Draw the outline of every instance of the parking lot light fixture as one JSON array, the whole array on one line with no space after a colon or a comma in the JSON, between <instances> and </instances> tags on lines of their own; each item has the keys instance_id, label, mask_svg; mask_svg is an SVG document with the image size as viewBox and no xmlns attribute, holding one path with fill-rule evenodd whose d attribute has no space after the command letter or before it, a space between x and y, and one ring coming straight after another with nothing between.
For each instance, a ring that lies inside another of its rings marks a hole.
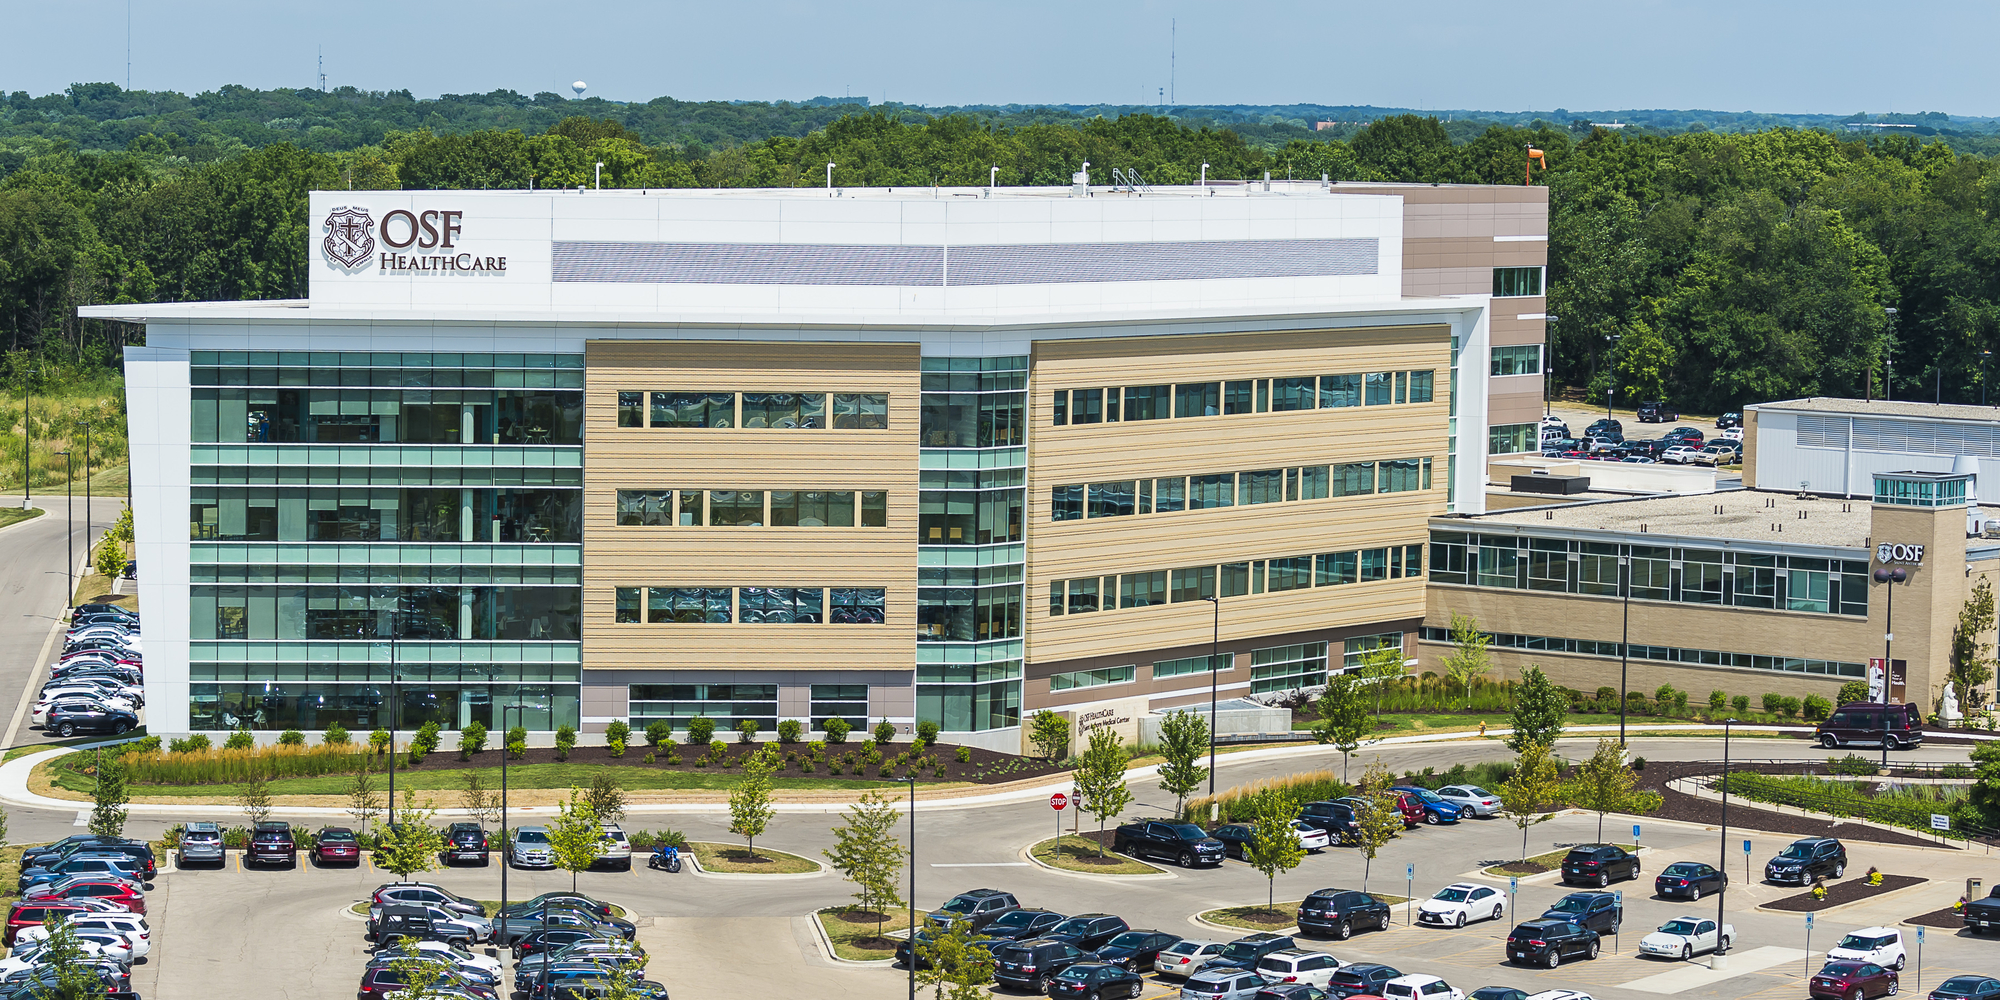
<instances>
[{"instance_id":1,"label":"parking lot light fixture","mask_svg":"<svg viewBox=\"0 0 2000 1000\"><path fill-rule=\"evenodd\" d=\"M1218 686L1217 665L1219 657L1219 596L1211 596L1204 598L1212 605L1213 611L1211 656L1207 665L1211 680L1211 705L1208 719L1209 751L1208 796L1213 797L1215 792L1216 740L1218 701Z\"/></svg>"},{"instance_id":2,"label":"parking lot light fixture","mask_svg":"<svg viewBox=\"0 0 2000 1000\"><path fill-rule=\"evenodd\" d=\"M908 809L909 813L909 881L907 938L910 944L910 955L908 963L908 1000L915 1000L916 994L915 964L917 957L916 926L915 922L916 870L915 844L916 838L914 793L916 782L916 773L914 768L903 777L909 787Z\"/></svg>"},{"instance_id":3,"label":"parking lot light fixture","mask_svg":"<svg viewBox=\"0 0 2000 1000\"><path fill-rule=\"evenodd\" d=\"M507 762L509 754L503 753L501 757L502 785L501 821L500 836L502 844L502 860L500 909L503 917L508 903L508 872L511 865L511 853L508 835L508 779ZM507 731L507 713L514 711L516 724L521 724L526 706L518 703L501 707L501 720L503 732Z\"/></svg>"},{"instance_id":4,"label":"parking lot light fixture","mask_svg":"<svg viewBox=\"0 0 2000 1000\"><path fill-rule=\"evenodd\" d=\"M1731 726L1739 721L1732 718L1724 720L1724 752L1722 764L1722 796L1718 871L1726 873L1729 847L1727 811ZM1716 924L1717 941L1711 957L1710 969L1719 970L1725 968L1727 963L1726 948L1727 937L1724 933L1724 912L1726 896L1726 874L1723 874L1724 885L1716 892L1717 917Z\"/></svg>"}]
</instances>

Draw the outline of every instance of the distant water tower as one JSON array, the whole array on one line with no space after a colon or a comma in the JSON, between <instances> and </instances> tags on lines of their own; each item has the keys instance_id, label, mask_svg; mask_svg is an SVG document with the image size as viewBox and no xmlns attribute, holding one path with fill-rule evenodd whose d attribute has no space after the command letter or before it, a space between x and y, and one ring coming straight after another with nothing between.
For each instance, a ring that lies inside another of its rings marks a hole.
<instances>
[{"instance_id":1,"label":"distant water tower","mask_svg":"<svg viewBox=\"0 0 2000 1000\"><path fill-rule=\"evenodd\" d=\"M573 82L571 86L577 98L580 99L588 85L583 81L579 80Z\"/></svg>"}]
</instances>

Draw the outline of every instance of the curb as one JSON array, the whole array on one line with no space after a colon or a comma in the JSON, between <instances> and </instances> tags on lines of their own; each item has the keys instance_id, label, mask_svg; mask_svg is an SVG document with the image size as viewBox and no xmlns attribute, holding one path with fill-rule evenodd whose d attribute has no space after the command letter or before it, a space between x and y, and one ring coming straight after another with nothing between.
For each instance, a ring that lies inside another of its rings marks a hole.
<instances>
[{"instance_id":1,"label":"curb","mask_svg":"<svg viewBox=\"0 0 2000 1000\"><path fill-rule=\"evenodd\" d=\"M1846 817L1762 801L1738 795L1739 802L1753 803L1747 807L1783 817L1785 808L1792 808L1798 816L1826 820L1830 827L1853 826L1899 834L1920 839L1926 832L1913 828L1896 826L1858 817ZM1698 776L1671 780L1667 786L1692 797L1712 802L1720 802L1723 796L1711 789L1701 788ZM1943 848L1965 851L1971 846L1971 841L1946 838L1939 842L1929 842L1922 846L1931 849Z\"/></svg>"},{"instance_id":2,"label":"curb","mask_svg":"<svg viewBox=\"0 0 2000 1000\"><path fill-rule=\"evenodd\" d=\"M1838 904L1813 911L1805 911L1777 909L1764 904L1754 905L1753 909L1769 913L1802 916L1808 912L1816 916L1866 904L1876 903L1903 893L1937 883L1935 879L1926 879L1915 884L1845 903Z\"/></svg>"},{"instance_id":3,"label":"curb","mask_svg":"<svg viewBox=\"0 0 2000 1000\"><path fill-rule=\"evenodd\" d=\"M793 880L817 878L828 874L831 870L825 863L798 855L793 855L818 866L818 870L810 873L756 873L712 872L702 868L694 851L690 848L686 852L685 859L695 876L706 878L741 879L784 879Z\"/></svg>"},{"instance_id":4,"label":"curb","mask_svg":"<svg viewBox=\"0 0 2000 1000\"><path fill-rule=\"evenodd\" d=\"M1052 865L1033 856L1031 848L1042 841L1038 841L1018 850L1018 855L1037 867L1049 872L1071 877L1115 883L1130 881L1160 881L1178 879L1180 875L1136 858L1127 859L1154 869L1152 873L1098 874L1071 870Z\"/></svg>"},{"instance_id":5,"label":"curb","mask_svg":"<svg viewBox=\"0 0 2000 1000\"><path fill-rule=\"evenodd\" d=\"M897 963L894 958L875 960L851 960L842 958L837 955L820 917L822 911L810 911L806 916L813 928L826 957L833 962L840 965L868 968L893 966Z\"/></svg>"},{"instance_id":6,"label":"curb","mask_svg":"<svg viewBox=\"0 0 2000 1000\"><path fill-rule=\"evenodd\" d=\"M1302 933L1296 924L1282 928L1276 928L1260 931L1214 923L1202 919L1200 913L1189 915L1188 921L1195 926L1210 929L1230 935L1241 936L1245 934L1264 933L1295 935Z\"/></svg>"}]
</instances>

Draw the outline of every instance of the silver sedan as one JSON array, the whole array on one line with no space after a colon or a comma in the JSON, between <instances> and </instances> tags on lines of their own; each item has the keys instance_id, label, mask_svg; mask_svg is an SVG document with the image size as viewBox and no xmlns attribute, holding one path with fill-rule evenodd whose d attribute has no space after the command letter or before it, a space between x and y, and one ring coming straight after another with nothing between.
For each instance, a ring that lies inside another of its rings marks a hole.
<instances>
[{"instance_id":1,"label":"silver sedan","mask_svg":"<svg viewBox=\"0 0 2000 1000\"><path fill-rule=\"evenodd\" d=\"M1460 807L1462 811L1481 818L1493 816L1501 811L1501 803L1498 796L1477 786L1462 785L1440 787L1435 793L1441 798Z\"/></svg>"}]
</instances>

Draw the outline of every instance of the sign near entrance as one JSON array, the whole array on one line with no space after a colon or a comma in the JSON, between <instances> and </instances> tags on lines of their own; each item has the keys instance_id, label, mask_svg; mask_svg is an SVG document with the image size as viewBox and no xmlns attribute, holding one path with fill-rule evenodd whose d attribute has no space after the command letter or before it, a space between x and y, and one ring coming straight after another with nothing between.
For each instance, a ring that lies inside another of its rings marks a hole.
<instances>
[{"instance_id":1,"label":"sign near entrance","mask_svg":"<svg viewBox=\"0 0 2000 1000\"><path fill-rule=\"evenodd\" d=\"M1059 792L1052 795L1049 801L1050 805L1053 810L1060 811L1064 810L1068 803L1068 797L1064 794Z\"/></svg>"},{"instance_id":2,"label":"sign near entrance","mask_svg":"<svg viewBox=\"0 0 2000 1000\"><path fill-rule=\"evenodd\" d=\"M1877 562L1884 564L1903 564L1917 566L1922 566L1925 545L1886 543L1877 544L1876 551Z\"/></svg>"},{"instance_id":3,"label":"sign near entrance","mask_svg":"<svg viewBox=\"0 0 2000 1000\"><path fill-rule=\"evenodd\" d=\"M1932 829L1938 831L1950 831L1950 819L1948 815L1942 814L1930 814L1930 824Z\"/></svg>"},{"instance_id":4,"label":"sign near entrance","mask_svg":"<svg viewBox=\"0 0 2000 1000\"><path fill-rule=\"evenodd\" d=\"M341 206L331 209L321 225L326 234L320 245L326 260L354 274L375 266L379 273L437 273L441 274L506 273L507 257L473 254L459 247L465 212L457 210L420 210L396 209L385 213L377 223L366 206ZM416 253L378 252L378 243L392 251L410 250Z\"/></svg>"}]
</instances>

